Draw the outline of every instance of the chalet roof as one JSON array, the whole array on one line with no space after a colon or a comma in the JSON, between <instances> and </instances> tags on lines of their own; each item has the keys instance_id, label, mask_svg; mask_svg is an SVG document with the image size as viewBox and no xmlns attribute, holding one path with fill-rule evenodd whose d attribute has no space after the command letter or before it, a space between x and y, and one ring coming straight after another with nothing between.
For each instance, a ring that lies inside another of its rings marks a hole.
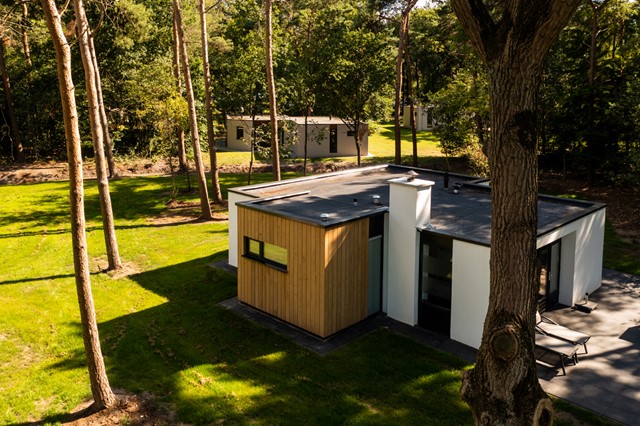
<instances>
[{"instance_id":1,"label":"chalet roof","mask_svg":"<svg viewBox=\"0 0 640 426\"><path fill-rule=\"evenodd\" d=\"M449 176L449 188L444 188L445 173L431 170L385 165L282 181L237 188L229 190L256 198L256 200L239 203L244 206L320 226L329 226L389 211L389 180L405 176L409 170L415 170L418 174L417 178L436 182L431 191L431 231L489 246L491 239L491 193L487 180L473 177L453 174ZM605 204L540 195L538 205L538 235L540 236L602 208ZM455 182L461 184L459 192L455 194L452 188ZM376 205L373 201L374 194L380 196L380 204ZM329 214L325 221L320 214Z\"/></svg>"},{"instance_id":2,"label":"chalet roof","mask_svg":"<svg viewBox=\"0 0 640 426\"><path fill-rule=\"evenodd\" d=\"M333 124L340 125L344 124L343 120L339 117L323 116L308 116L308 124L321 124L326 125ZM295 122L300 125L304 125L305 121L305 116L278 116L279 120L291 120ZM248 115L227 115L227 120L250 121L252 120L252 116ZM257 115L254 117L255 121L270 121L270 115Z\"/></svg>"}]
</instances>

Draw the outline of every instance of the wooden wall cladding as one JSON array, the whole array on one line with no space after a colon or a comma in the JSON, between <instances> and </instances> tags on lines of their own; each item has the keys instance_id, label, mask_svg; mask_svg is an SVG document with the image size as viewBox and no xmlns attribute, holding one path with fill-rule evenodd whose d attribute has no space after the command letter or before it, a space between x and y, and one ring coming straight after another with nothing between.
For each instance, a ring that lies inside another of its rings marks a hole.
<instances>
[{"instance_id":1,"label":"wooden wall cladding","mask_svg":"<svg viewBox=\"0 0 640 426\"><path fill-rule=\"evenodd\" d=\"M351 222L335 227L327 229L325 237L325 328L327 336L366 318L368 302L368 283L367 276L369 220L366 218L358 221Z\"/></svg>"},{"instance_id":2,"label":"wooden wall cladding","mask_svg":"<svg viewBox=\"0 0 640 426\"><path fill-rule=\"evenodd\" d=\"M367 270L368 220L364 219L327 229L244 207L238 205L238 245L240 253L238 264L238 297L241 301L322 337L330 335L365 318L367 309ZM288 271L284 272L254 260L244 257L244 236L286 248L288 252Z\"/></svg>"}]
</instances>

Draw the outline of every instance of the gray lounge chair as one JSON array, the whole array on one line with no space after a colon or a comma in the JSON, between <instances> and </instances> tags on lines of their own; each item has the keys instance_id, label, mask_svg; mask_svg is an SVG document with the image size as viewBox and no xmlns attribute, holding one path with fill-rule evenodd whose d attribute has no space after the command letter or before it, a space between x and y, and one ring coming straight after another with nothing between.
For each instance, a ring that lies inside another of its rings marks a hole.
<instances>
[{"instance_id":1,"label":"gray lounge chair","mask_svg":"<svg viewBox=\"0 0 640 426\"><path fill-rule=\"evenodd\" d=\"M588 353L586 344L591 336L581 332L576 331L560 325L551 319L541 315L536 311L536 331L541 334L554 337L561 340L571 343L574 345L581 345L584 349L584 354Z\"/></svg>"},{"instance_id":2,"label":"gray lounge chair","mask_svg":"<svg viewBox=\"0 0 640 426\"><path fill-rule=\"evenodd\" d=\"M565 359L571 359L574 365L578 363L577 354L578 346L572 343L550 336L536 333L535 338L535 348L542 351L544 357L544 354L550 354L558 356L564 376L566 375L565 364Z\"/></svg>"}]
</instances>

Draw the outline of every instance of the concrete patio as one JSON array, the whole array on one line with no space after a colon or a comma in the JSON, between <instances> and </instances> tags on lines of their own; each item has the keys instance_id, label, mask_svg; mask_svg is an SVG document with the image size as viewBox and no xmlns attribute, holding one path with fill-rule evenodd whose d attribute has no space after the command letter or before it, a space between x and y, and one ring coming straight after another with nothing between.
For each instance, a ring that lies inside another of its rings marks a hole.
<instances>
[{"instance_id":1,"label":"concrete patio","mask_svg":"<svg viewBox=\"0 0 640 426\"><path fill-rule=\"evenodd\" d=\"M603 286L588 299L599 304L592 313L585 313L568 307L545 313L546 316L567 327L589 334L591 338L587 344L588 354L579 353L579 364L573 365L569 362L566 369L567 375L563 376L560 368L551 368L539 366L538 371L540 382L546 392L606 416L627 425L637 425L640 421L640 277L607 270L603 270Z\"/></svg>"}]
</instances>

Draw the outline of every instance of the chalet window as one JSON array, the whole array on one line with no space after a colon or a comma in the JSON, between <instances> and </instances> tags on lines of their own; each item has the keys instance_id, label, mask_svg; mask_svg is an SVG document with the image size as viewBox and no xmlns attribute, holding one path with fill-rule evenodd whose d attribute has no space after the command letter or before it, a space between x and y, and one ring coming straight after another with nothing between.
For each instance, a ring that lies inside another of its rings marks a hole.
<instances>
[{"instance_id":1,"label":"chalet window","mask_svg":"<svg viewBox=\"0 0 640 426\"><path fill-rule=\"evenodd\" d=\"M347 136L349 137L353 137L355 134L356 133L352 130L348 130L347 132Z\"/></svg>"},{"instance_id":2,"label":"chalet window","mask_svg":"<svg viewBox=\"0 0 640 426\"><path fill-rule=\"evenodd\" d=\"M245 257L258 261L282 271L286 272L288 267L288 252L286 248L281 247L244 236Z\"/></svg>"},{"instance_id":3,"label":"chalet window","mask_svg":"<svg viewBox=\"0 0 640 426\"><path fill-rule=\"evenodd\" d=\"M244 130L242 126L237 126L236 129L236 139L238 140L243 139L244 135Z\"/></svg>"}]
</instances>

